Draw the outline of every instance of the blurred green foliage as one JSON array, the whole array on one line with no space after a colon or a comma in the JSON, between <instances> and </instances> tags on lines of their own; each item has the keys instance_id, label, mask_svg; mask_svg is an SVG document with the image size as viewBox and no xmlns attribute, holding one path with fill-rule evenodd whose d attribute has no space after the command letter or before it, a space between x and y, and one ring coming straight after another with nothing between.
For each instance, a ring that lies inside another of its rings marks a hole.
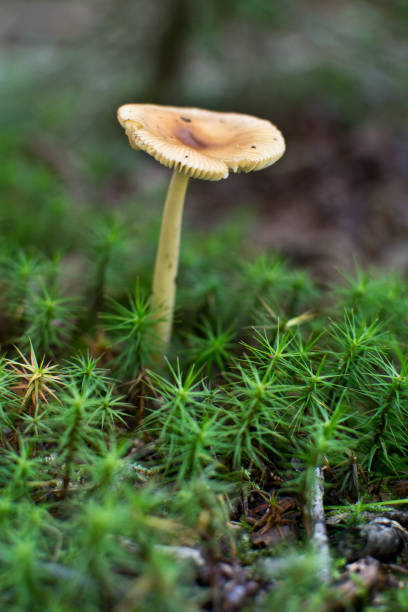
<instances>
[{"instance_id":1,"label":"blurred green foliage","mask_svg":"<svg viewBox=\"0 0 408 612\"><path fill-rule=\"evenodd\" d=\"M31 3L34 8L30 28L22 18L25 5L21 2L5 4L6 19L0 32L2 85L0 125L14 125L16 131L30 129L60 133L72 143L89 139L91 126L103 127L104 138L112 136L112 118L117 104L129 101L149 101L247 111L275 117L289 108L321 107L349 120L355 120L368 113L387 113L389 119L402 116L407 90L406 70L408 14L404 0L348 1L326 4L313 0L307 3L290 0L211 0L201 3L191 3L185 0L120 0L114 4L101 0L90 0L86 3Z\"/></svg>"}]
</instances>

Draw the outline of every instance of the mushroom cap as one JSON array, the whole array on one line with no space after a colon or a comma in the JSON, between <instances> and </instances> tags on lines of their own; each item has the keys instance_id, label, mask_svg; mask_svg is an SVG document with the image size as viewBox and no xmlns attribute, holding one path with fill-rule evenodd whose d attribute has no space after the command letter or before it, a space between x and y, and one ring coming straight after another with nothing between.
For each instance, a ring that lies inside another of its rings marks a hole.
<instances>
[{"instance_id":1,"label":"mushroom cap","mask_svg":"<svg viewBox=\"0 0 408 612\"><path fill-rule=\"evenodd\" d=\"M165 166L173 168L191 177L214 181L227 178L230 170L234 172L248 172L262 169L276 162L285 152L285 141L280 131L270 121L243 114L210 111L194 108L187 108L146 104L125 104L118 109L118 120L125 130L133 148L144 150Z\"/></svg>"}]
</instances>

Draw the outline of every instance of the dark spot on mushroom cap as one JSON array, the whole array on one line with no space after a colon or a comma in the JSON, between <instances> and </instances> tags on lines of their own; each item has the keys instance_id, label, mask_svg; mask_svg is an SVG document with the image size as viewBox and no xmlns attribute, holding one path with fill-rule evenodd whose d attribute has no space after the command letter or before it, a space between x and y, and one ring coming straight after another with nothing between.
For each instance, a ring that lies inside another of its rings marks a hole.
<instances>
[{"instance_id":1,"label":"dark spot on mushroom cap","mask_svg":"<svg viewBox=\"0 0 408 612\"><path fill-rule=\"evenodd\" d=\"M279 140L275 137L273 137L273 140L275 141Z\"/></svg>"},{"instance_id":2,"label":"dark spot on mushroom cap","mask_svg":"<svg viewBox=\"0 0 408 612\"><path fill-rule=\"evenodd\" d=\"M188 154L187 155L186 153L185 158L188 158Z\"/></svg>"},{"instance_id":3,"label":"dark spot on mushroom cap","mask_svg":"<svg viewBox=\"0 0 408 612\"><path fill-rule=\"evenodd\" d=\"M209 145L196 136L190 129L186 128L181 128L176 133L177 137L183 144L195 149L206 149Z\"/></svg>"},{"instance_id":4,"label":"dark spot on mushroom cap","mask_svg":"<svg viewBox=\"0 0 408 612\"><path fill-rule=\"evenodd\" d=\"M250 147L255 149L257 147L254 145L250 145L252 146Z\"/></svg>"},{"instance_id":5,"label":"dark spot on mushroom cap","mask_svg":"<svg viewBox=\"0 0 408 612\"><path fill-rule=\"evenodd\" d=\"M191 121L191 119L183 116L179 117L184 121L190 123Z\"/></svg>"}]
</instances>

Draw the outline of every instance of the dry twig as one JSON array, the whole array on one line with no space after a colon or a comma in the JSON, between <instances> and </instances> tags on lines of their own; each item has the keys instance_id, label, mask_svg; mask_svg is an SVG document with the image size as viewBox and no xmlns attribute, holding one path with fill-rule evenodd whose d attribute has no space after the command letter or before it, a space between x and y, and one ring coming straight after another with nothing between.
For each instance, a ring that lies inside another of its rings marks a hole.
<instances>
[{"instance_id":1,"label":"dry twig","mask_svg":"<svg viewBox=\"0 0 408 612\"><path fill-rule=\"evenodd\" d=\"M310 501L309 516L311 526L312 536L311 534L313 544L319 557L319 564L320 568L319 573L322 580L326 582L330 581L331 575L331 559L326 528L323 502L324 492L324 477L322 468L316 467L314 470L314 478Z\"/></svg>"}]
</instances>

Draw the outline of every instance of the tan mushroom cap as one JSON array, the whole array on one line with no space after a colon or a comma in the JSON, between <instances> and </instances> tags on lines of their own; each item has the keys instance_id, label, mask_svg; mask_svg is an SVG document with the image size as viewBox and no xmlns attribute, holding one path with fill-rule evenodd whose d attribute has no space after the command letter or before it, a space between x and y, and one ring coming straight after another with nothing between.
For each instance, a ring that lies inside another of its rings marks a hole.
<instances>
[{"instance_id":1,"label":"tan mushroom cap","mask_svg":"<svg viewBox=\"0 0 408 612\"><path fill-rule=\"evenodd\" d=\"M192 177L214 181L227 178L230 170L234 172L248 172L262 169L276 162L285 152L285 143L281 132L269 121L243 114L208 111L195 108L185 108L147 104L125 104L118 109L118 120L125 129L132 147L144 150L164 165Z\"/></svg>"}]
</instances>

